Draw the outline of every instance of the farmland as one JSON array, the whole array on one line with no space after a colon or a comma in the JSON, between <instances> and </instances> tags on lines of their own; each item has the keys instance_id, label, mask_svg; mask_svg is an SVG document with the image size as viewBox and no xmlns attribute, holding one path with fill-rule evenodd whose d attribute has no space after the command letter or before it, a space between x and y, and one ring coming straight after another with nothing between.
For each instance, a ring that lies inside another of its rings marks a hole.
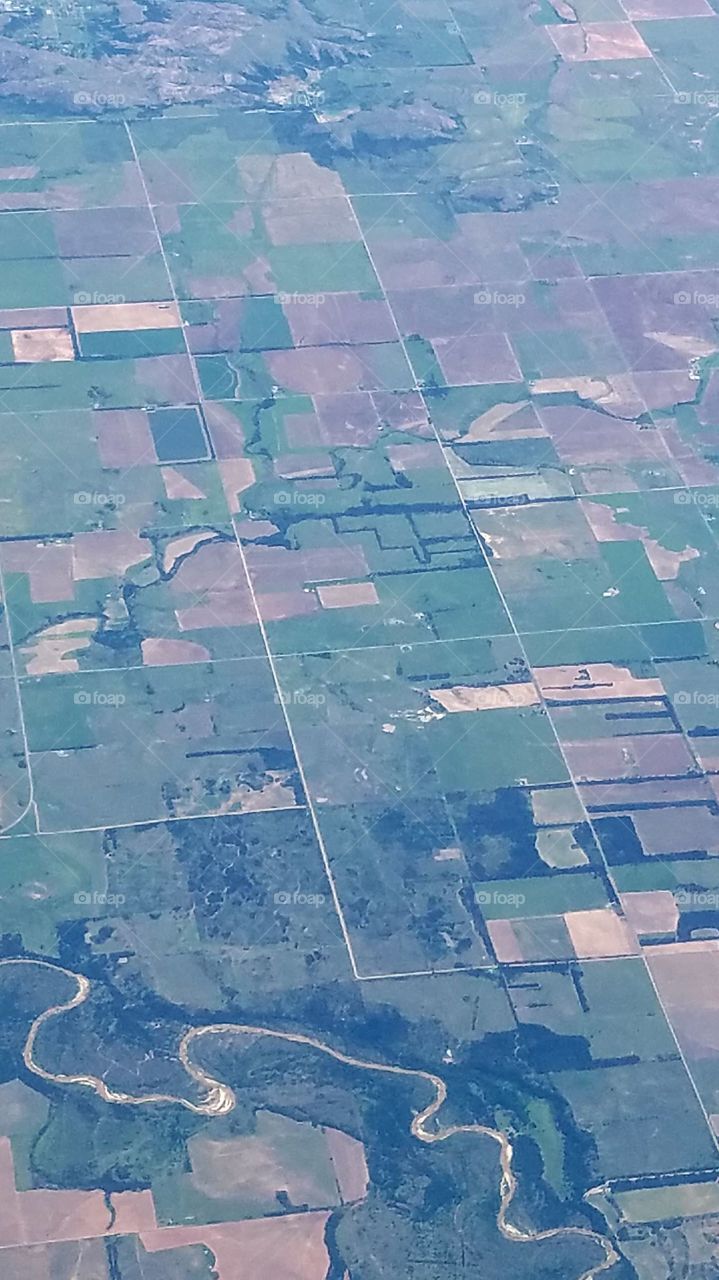
<instances>
[{"instance_id":1,"label":"farmland","mask_svg":"<svg viewBox=\"0 0 719 1280\"><path fill-rule=\"evenodd\" d=\"M709 1280L719 1262L719 459L718 10L714 0L447 0L279 6L34 4L3 13L0 139L0 1273L41 1280L367 1280L394 1274L412 1280Z\"/></svg>"}]
</instances>

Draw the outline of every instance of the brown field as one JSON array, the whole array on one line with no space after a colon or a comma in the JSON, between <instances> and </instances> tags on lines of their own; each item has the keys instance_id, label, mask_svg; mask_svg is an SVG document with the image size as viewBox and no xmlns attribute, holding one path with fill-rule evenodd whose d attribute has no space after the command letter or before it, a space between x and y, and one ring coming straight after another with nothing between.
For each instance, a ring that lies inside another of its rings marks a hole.
<instances>
[{"instance_id":1,"label":"brown field","mask_svg":"<svg viewBox=\"0 0 719 1280\"><path fill-rule=\"evenodd\" d=\"M220 275L191 275L188 280L188 290L191 297L200 299L211 298L216 299L228 297L272 293L276 291L269 263L263 259L257 259L250 264L240 273L234 274L227 272Z\"/></svg>"},{"instance_id":2,"label":"brown field","mask_svg":"<svg viewBox=\"0 0 719 1280\"><path fill-rule=\"evenodd\" d=\"M56 624L35 635L29 643L21 649L21 653L25 663L25 672L29 675L34 675L70 673L79 670L79 664L76 658L70 655L77 651L88 647L99 625L97 617L87 617L67 620Z\"/></svg>"},{"instance_id":3,"label":"brown field","mask_svg":"<svg viewBox=\"0 0 719 1280\"><path fill-rule=\"evenodd\" d=\"M430 698L441 705L447 713L456 713L502 709L500 708L534 706L540 702L539 694L535 685L530 682L479 687L459 686L429 690Z\"/></svg>"},{"instance_id":4,"label":"brown field","mask_svg":"<svg viewBox=\"0 0 719 1280\"><path fill-rule=\"evenodd\" d=\"M274 471L276 475L284 479L327 479L335 477L335 468L329 451L318 450L314 452L308 451L300 455L293 453L281 453L274 459Z\"/></svg>"},{"instance_id":5,"label":"brown field","mask_svg":"<svg viewBox=\"0 0 719 1280\"><path fill-rule=\"evenodd\" d=\"M676 1035L682 1050L690 1062L719 1058L719 939L673 943L645 949L644 955L669 1021Z\"/></svg>"},{"instance_id":6,"label":"brown field","mask_svg":"<svg viewBox=\"0 0 719 1280\"><path fill-rule=\"evenodd\" d=\"M193 1181L208 1196L220 1198L237 1195L272 1204L278 1190L285 1190L294 1205L326 1205L326 1192L313 1174L309 1161L300 1165L292 1157L284 1159L282 1129L277 1133L273 1132L214 1140L201 1134L191 1138L188 1144ZM292 1130L296 1123L288 1120L286 1125Z\"/></svg>"},{"instance_id":7,"label":"brown field","mask_svg":"<svg viewBox=\"0 0 719 1280\"><path fill-rule=\"evenodd\" d=\"M624 700L602 700L594 704L596 708L596 716L591 716L591 721L603 722L608 729L614 728L617 736L621 733L620 724L626 733L631 729L634 716L644 723L650 724L653 717L654 723L669 727L670 720L664 700L655 698L642 699L640 706L633 707ZM553 718L560 740L572 741L579 734L577 704L565 701L554 704L552 708ZM578 704L583 705L581 698Z\"/></svg>"},{"instance_id":8,"label":"brown field","mask_svg":"<svg viewBox=\"0 0 719 1280\"><path fill-rule=\"evenodd\" d=\"M238 158L238 166L249 198L266 200L274 197L282 200L345 195L340 177L333 170L320 166L307 152L294 154L266 155L243 155Z\"/></svg>"},{"instance_id":9,"label":"brown field","mask_svg":"<svg viewBox=\"0 0 719 1280\"><path fill-rule=\"evenodd\" d=\"M282 306L296 346L315 346L336 343L353 343L391 341L395 339L396 333L387 304L381 299L364 299L357 293L319 295L316 302L284 300Z\"/></svg>"},{"instance_id":10,"label":"brown field","mask_svg":"<svg viewBox=\"0 0 719 1280\"><path fill-rule=\"evenodd\" d=\"M628 22L599 22L595 23L548 26L547 31L562 57L570 61L613 60L621 59L650 58L651 52L634 26Z\"/></svg>"},{"instance_id":11,"label":"brown field","mask_svg":"<svg viewBox=\"0 0 719 1280\"><path fill-rule=\"evenodd\" d=\"M377 390L370 393L370 398L381 420L394 430L401 431L409 430L415 435L423 435L429 438L433 437L433 431L430 425L426 408L418 392L410 391L391 391Z\"/></svg>"},{"instance_id":12,"label":"brown field","mask_svg":"<svg viewBox=\"0 0 719 1280\"><path fill-rule=\"evenodd\" d=\"M133 367L138 387L145 388L148 394L147 403L165 402L169 405L185 405L192 404L196 395L196 389L190 364L186 355L148 356L135 360Z\"/></svg>"},{"instance_id":13,"label":"brown field","mask_svg":"<svg viewBox=\"0 0 719 1280\"><path fill-rule=\"evenodd\" d=\"M165 573L171 573L178 561L190 554L202 543L216 538L216 532L212 529L205 529L179 536L166 544L163 557L163 569Z\"/></svg>"},{"instance_id":14,"label":"brown field","mask_svg":"<svg viewBox=\"0 0 719 1280\"><path fill-rule=\"evenodd\" d=\"M644 697L650 698L663 696L664 688L661 680L649 677L635 677L628 668L611 663L598 663L579 666L537 667L533 669L534 676L543 695L550 701L586 701Z\"/></svg>"},{"instance_id":15,"label":"brown field","mask_svg":"<svg viewBox=\"0 0 719 1280\"><path fill-rule=\"evenodd\" d=\"M17 1192L15 1188L13 1151L9 1137L0 1136L0 1246L77 1239L152 1229L155 1224L153 1200L149 1191L119 1193L112 1198L117 1217L111 1227L111 1216L102 1191L46 1190L41 1189Z\"/></svg>"},{"instance_id":16,"label":"brown field","mask_svg":"<svg viewBox=\"0 0 719 1280\"><path fill-rule=\"evenodd\" d=\"M715 12L705 0L624 0L623 7L629 18L633 20L701 16L714 16Z\"/></svg>"},{"instance_id":17,"label":"brown field","mask_svg":"<svg viewBox=\"0 0 719 1280\"><path fill-rule=\"evenodd\" d=\"M2 1254L3 1280L108 1280L108 1266L104 1245L100 1239L55 1242L51 1244L5 1247Z\"/></svg>"},{"instance_id":18,"label":"brown field","mask_svg":"<svg viewBox=\"0 0 719 1280\"><path fill-rule=\"evenodd\" d=\"M0 309L0 329L19 330L67 328L67 309L63 307L49 307L47 308L17 309Z\"/></svg>"},{"instance_id":19,"label":"brown field","mask_svg":"<svg viewBox=\"0 0 719 1280\"><path fill-rule=\"evenodd\" d=\"M438 336L439 332L430 316L430 330L419 324L407 323L405 306L395 304L399 291L407 291L409 285L417 302L416 310L437 310L438 302L442 305L443 336L452 336L480 326L483 318L485 329L492 323L492 307L486 307L487 318L479 317L470 297L471 318L458 321L456 314L457 303L466 303L466 298L447 298L441 300L431 297L430 291L465 285L481 284L484 279L521 280L526 270L526 263L516 245L509 241L504 230L488 224L490 219L483 214L456 217L461 229L444 241L430 236L375 238L370 234L368 238L374 261L387 291L398 291L389 300L405 333L419 332L428 337ZM484 226L472 226L472 217L479 217ZM447 323L446 312L450 308L456 315Z\"/></svg>"},{"instance_id":20,"label":"brown field","mask_svg":"<svg viewBox=\"0 0 719 1280\"><path fill-rule=\"evenodd\" d=\"M577 958L595 958L628 955L636 953L639 949L626 922L608 908L600 908L564 913L564 919Z\"/></svg>"},{"instance_id":21,"label":"brown field","mask_svg":"<svg viewBox=\"0 0 719 1280\"><path fill-rule=\"evenodd\" d=\"M719 952L719 938L710 938L671 943L663 946L659 949L646 953L652 962L666 959L680 957L682 961L681 967L672 963L667 968L667 974L673 974L677 993L687 979L690 972L696 977L707 956L706 967L709 971L719 966L719 958L716 962L710 958ZM710 998L712 1006L719 1006L719 984L712 978L713 993ZM708 986L706 979L701 979L698 986L707 994ZM683 978L679 974L680 967L684 969L687 975Z\"/></svg>"},{"instance_id":22,"label":"brown field","mask_svg":"<svg viewBox=\"0 0 719 1280\"><path fill-rule=\"evenodd\" d=\"M205 323L185 324L185 332L191 351L195 354L205 354L231 351L237 347L245 306L243 298L214 299L212 304L213 320Z\"/></svg>"},{"instance_id":23,"label":"brown field","mask_svg":"<svg viewBox=\"0 0 719 1280\"><path fill-rule=\"evenodd\" d=\"M84 258L94 256L122 256L138 262L143 258L157 251L157 239L149 210L140 203L133 207L112 207L57 210L50 215L60 258Z\"/></svg>"},{"instance_id":24,"label":"brown field","mask_svg":"<svg viewBox=\"0 0 719 1280\"><path fill-rule=\"evenodd\" d=\"M642 936L658 934L674 935L679 917L679 913L672 893L667 890L655 890L625 893L620 895L620 901L628 923L637 935Z\"/></svg>"},{"instance_id":25,"label":"brown field","mask_svg":"<svg viewBox=\"0 0 719 1280\"><path fill-rule=\"evenodd\" d=\"M694 758L683 735L677 733L653 734L563 743L564 751L570 771L578 781L625 779L656 775L683 775L695 767Z\"/></svg>"},{"instance_id":26,"label":"brown field","mask_svg":"<svg viewBox=\"0 0 719 1280\"><path fill-rule=\"evenodd\" d=\"M471 333L475 335L502 331L502 324L494 308L490 305L479 307L475 301L475 289L467 285L448 288L414 287L412 281L422 279L422 269L416 264L389 294L389 300L403 334L417 333L430 341L455 337ZM378 241L375 247L379 257L406 257L408 248L415 263L419 256L413 246L396 239L391 241L393 252L391 256L383 242ZM462 263L458 265L469 273L470 280L475 276L472 264ZM526 270L526 265L518 270L515 279L519 279ZM486 229L493 218L484 219ZM432 243L421 239L420 245ZM472 251L476 262L477 253ZM455 235L453 242L458 243Z\"/></svg>"},{"instance_id":27,"label":"brown field","mask_svg":"<svg viewBox=\"0 0 719 1280\"><path fill-rule=\"evenodd\" d=\"M361 234L348 201L344 198L313 197L308 199L298 198L289 203L283 200L263 205L262 215L271 243L277 245L341 242L351 242L361 240Z\"/></svg>"},{"instance_id":28,"label":"brown field","mask_svg":"<svg viewBox=\"0 0 719 1280\"><path fill-rule=\"evenodd\" d=\"M242 458L245 446L244 434L241 423L233 413L218 401L205 404L205 419L217 459L227 459Z\"/></svg>"},{"instance_id":29,"label":"brown field","mask_svg":"<svg viewBox=\"0 0 719 1280\"><path fill-rule=\"evenodd\" d=\"M300 588L295 590L264 592L256 589L256 596L259 612L264 622L277 621L292 617L302 616L317 611L320 606L315 595Z\"/></svg>"},{"instance_id":30,"label":"brown field","mask_svg":"<svg viewBox=\"0 0 719 1280\"><path fill-rule=\"evenodd\" d=\"M4 543L1 553L2 565L6 572L28 574L31 599L37 603L57 602L74 599L74 583L72 573L72 547L68 544L22 542Z\"/></svg>"},{"instance_id":31,"label":"brown field","mask_svg":"<svg viewBox=\"0 0 719 1280\"><path fill-rule=\"evenodd\" d=\"M153 557L153 547L149 539L128 529L85 532L74 535L72 542L73 574L76 581L114 576L123 576L129 568Z\"/></svg>"},{"instance_id":32,"label":"brown field","mask_svg":"<svg viewBox=\"0 0 719 1280\"><path fill-rule=\"evenodd\" d=\"M181 631L210 627L243 625L257 620L241 554L236 542L205 542L197 548L193 555L181 561L176 570L172 582L172 592L196 598L190 606L176 609L176 615Z\"/></svg>"},{"instance_id":33,"label":"brown field","mask_svg":"<svg viewBox=\"0 0 719 1280\"><path fill-rule=\"evenodd\" d=\"M300 1280L325 1280L330 1261L324 1239L324 1233L329 1214L325 1212L310 1212L299 1215L198 1227L169 1227L140 1233L142 1245L149 1253L195 1244L205 1245L214 1255L214 1265L218 1280Z\"/></svg>"},{"instance_id":34,"label":"brown field","mask_svg":"<svg viewBox=\"0 0 719 1280\"><path fill-rule=\"evenodd\" d=\"M567 391L574 391L582 400L590 400L606 409L631 416L640 413L644 406L644 400L638 389L634 378L627 373L598 377L583 375L538 379L532 383L532 390L535 395L546 394L555 394ZM573 406L542 407L539 411L541 417L554 415L556 409L566 410L573 418L593 410L581 410Z\"/></svg>"},{"instance_id":35,"label":"brown field","mask_svg":"<svg viewBox=\"0 0 719 1280\"><path fill-rule=\"evenodd\" d=\"M68 361L74 360L75 357L71 334L67 329L59 328L40 329L12 330L11 335L13 350L16 362L21 363Z\"/></svg>"},{"instance_id":36,"label":"brown field","mask_svg":"<svg viewBox=\"0 0 719 1280\"><path fill-rule=\"evenodd\" d=\"M719 749L716 738L703 739L695 736L693 743L698 762L702 768L715 774L719 772ZM715 788L719 784L711 778L709 778Z\"/></svg>"},{"instance_id":37,"label":"brown field","mask_svg":"<svg viewBox=\"0 0 719 1280\"><path fill-rule=\"evenodd\" d=\"M663 441L658 432L637 429L636 424L589 408L581 409L566 404L538 408L539 416L553 442L560 457L566 462L581 465L609 464L637 459L660 459L666 464ZM639 404L635 412L642 412Z\"/></svg>"},{"instance_id":38,"label":"brown field","mask_svg":"<svg viewBox=\"0 0 719 1280\"><path fill-rule=\"evenodd\" d=\"M451 385L476 385L485 383L522 381L522 375L508 338L505 333L493 333L434 339L433 344L436 356L446 380Z\"/></svg>"},{"instance_id":39,"label":"brown field","mask_svg":"<svg viewBox=\"0 0 719 1280\"><path fill-rule=\"evenodd\" d=\"M216 465L218 470L228 506L231 514L239 514L241 507L239 500L239 495L253 484L255 479L254 468L251 459L238 457L221 459Z\"/></svg>"},{"instance_id":40,"label":"brown field","mask_svg":"<svg viewBox=\"0 0 719 1280\"><path fill-rule=\"evenodd\" d=\"M185 640L149 637L141 641L141 648L144 665L150 666L210 661L211 656L209 650L199 643Z\"/></svg>"},{"instance_id":41,"label":"brown field","mask_svg":"<svg viewBox=\"0 0 719 1280\"><path fill-rule=\"evenodd\" d=\"M362 1142L339 1130L330 1128L324 1131L330 1156L343 1203L361 1200L366 1196L369 1183L369 1174Z\"/></svg>"},{"instance_id":42,"label":"brown field","mask_svg":"<svg viewBox=\"0 0 719 1280\"><path fill-rule=\"evenodd\" d=\"M37 165L17 165L15 166L6 166L0 167L0 181L17 181L30 180L38 174L39 170Z\"/></svg>"},{"instance_id":43,"label":"brown field","mask_svg":"<svg viewBox=\"0 0 719 1280\"><path fill-rule=\"evenodd\" d=\"M272 538L279 530L277 524L268 519L240 519L234 521L237 536L243 541L243 546L246 541L253 542L262 538Z\"/></svg>"},{"instance_id":44,"label":"brown field","mask_svg":"<svg viewBox=\"0 0 719 1280\"><path fill-rule=\"evenodd\" d=\"M538 419L534 408L528 400L519 402L499 403L484 412L472 422L469 429L462 438L466 442L484 442L500 439L504 436L511 439L542 438L547 434ZM455 438L459 433L446 431L442 433L449 438Z\"/></svg>"},{"instance_id":45,"label":"brown field","mask_svg":"<svg viewBox=\"0 0 719 1280\"><path fill-rule=\"evenodd\" d=\"M164 302L120 303L113 304L76 306L71 308L73 322L77 333L101 333L150 329L180 328L182 323L176 303Z\"/></svg>"},{"instance_id":46,"label":"brown field","mask_svg":"<svg viewBox=\"0 0 719 1280\"><path fill-rule=\"evenodd\" d=\"M192 480L177 467L163 466L160 470L167 497L171 500L193 499L201 499L207 496Z\"/></svg>"},{"instance_id":47,"label":"brown field","mask_svg":"<svg viewBox=\"0 0 719 1280\"><path fill-rule=\"evenodd\" d=\"M598 545L581 513L573 511L569 504L560 504L561 512L550 510L555 504L545 503L500 510L479 510L471 512L472 520L499 561L545 556L572 561L577 559L596 560L600 557Z\"/></svg>"},{"instance_id":48,"label":"brown field","mask_svg":"<svg viewBox=\"0 0 719 1280\"><path fill-rule=\"evenodd\" d=\"M665 804L673 802L682 803L699 800L711 801L716 798L713 793L710 778L682 777L639 781L628 783L605 783L581 784L580 791L584 802L595 811L609 806L626 805L629 809L641 804Z\"/></svg>"},{"instance_id":49,"label":"brown field","mask_svg":"<svg viewBox=\"0 0 719 1280\"><path fill-rule=\"evenodd\" d=\"M498 961L502 963L520 963L524 958L522 949L513 927L513 922L509 920L492 920L487 922L487 928Z\"/></svg>"},{"instance_id":50,"label":"brown field","mask_svg":"<svg viewBox=\"0 0 719 1280\"><path fill-rule=\"evenodd\" d=\"M362 583L353 583L331 584L317 587L317 593L322 607L330 609L374 605L379 604L379 598L375 586L371 581Z\"/></svg>"},{"instance_id":51,"label":"brown field","mask_svg":"<svg viewBox=\"0 0 719 1280\"><path fill-rule=\"evenodd\" d=\"M706 851L710 853L719 853L719 816L708 809L693 807L689 810L678 806L671 809L639 810L631 814L635 830L645 852L650 855L656 855L697 851Z\"/></svg>"},{"instance_id":52,"label":"brown field","mask_svg":"<svg viewBox=\"0 0 719 1280\"><path fill-rule=\"evenodd\" d=\"M247 545L245 552L251 574L256 577L260 589L264 583L272 583L273 594L298 590L304 594L313 609L317 602L303 590L306 585L331 582L335 579L369 577L369 568L362 547L337 539L335 544L316 549L296 550L275 546Z\"/></svg>"},{"instance_id":53,"label":"brown field","mask_svg":"<svg viewBox=\"0 0 719 1280\"><path fill-rule=\"evenodd\" d=\"M314 396L315 413L288 414L285 419L285 428L287 443L290 449L301 450L315 446L346 446L371 447L377 440L381 428L378 400L386 394L382 392L369 393L358 391L351 391L344 394ZM388 418L396 406L391 402L385 406ZM400 422L395 429L406 429L407 422Z\"/></svg>"},{"instance_id":54,"label":"brown field","mask_svg":"<svg viewBox=\"0 0 719 1280\"><path fill-rule=\"evenodd\" d=\"M152 464L157 463L157 456L146 413L142 410L105 410L96 412L93 416L93 429L97 432L98 448L101 463L105 467L122 469L143 463Z\"/></svg>"},{"instance_id":55,"label":"brown field","mask_svg":"<svg viewBox=\"0 0 719 1280\"><path fill-rule=\"evenodd\" d=\"M716 352L719 345L714 338L703 338L693 333L680 333L659 330L647 332L647 338L685 357L691 359L701 356L707 356Z\"/></svg>"},{"instance_id":56,"label":"brown field","mask_svg":"<svg viewBox=\"0 0 719 1280\"><path fill-rule=\"evenodd\" d=\"M699 557L700 553L696 548L689 546L679 552L669 550L655 539L651 538L646 528L625 523L618 521L616 512L603 504L580 499L580 506L598 542L627 541L641 541L644 547L649 561L658 579L662 581L669 581L677 578L682 564Z\"/></svg>"},{"instance_id":57,"label":"brown field","mask_svg":"<svg viewBox=\"0 0 719 1280\"><path fill-rule=\"evenodd\" d=\"M313 419L307 415L297 415L288 421L287 436L290 448L302 448L313 442L329 445L340 445L371 446L378 438L380 427L380 420L373 395L359 391L351 391L347 394L330 394L316 396L314 400L317 418Z\"/></svg>"},{"instance_id":58,"label":"brown field","mask_svg":"<svg viewBox=\"0 0 719 1280\"><path fill-rule=\"evenodd\" d=\"M364 347L358 346L352 348L323 346L316 348L301 348L266 352L266 361L270 374L275 382L291 392L307 394L348 392L360 389L381 388L383 384L372 373L371 361L364 359Z\"/></svg>"},{"instance_id":59,"label":"brown field","mask_svg":"<svg viewBox=\"0 0 719 1280\"><path fill-rule=\"evenodd\" d=\"M441 467L444 462L442 452L437 444L431 441L419 443L401 443L387 446L387 455L394 470L403 473L410 473L414 470L431 467Z\"/></svg>"}]
</instances>

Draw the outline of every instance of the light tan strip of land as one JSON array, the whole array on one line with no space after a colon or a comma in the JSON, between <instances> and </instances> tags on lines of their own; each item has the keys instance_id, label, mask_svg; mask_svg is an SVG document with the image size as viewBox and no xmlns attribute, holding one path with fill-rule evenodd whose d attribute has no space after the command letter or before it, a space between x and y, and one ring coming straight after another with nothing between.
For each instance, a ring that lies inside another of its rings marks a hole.
<instances>
[{"instance_id":1,"label":"light tan strip of land","mask_svg":"<svg viewBox=\"0 0 719 1280\"><path fill-rule=\"evenodd\" d=\"M122 303L74 306L71 310L76 332L83 333L175 328L182 327L177 306L173 301L162 302Z\"/></svg>"}]
</instances>

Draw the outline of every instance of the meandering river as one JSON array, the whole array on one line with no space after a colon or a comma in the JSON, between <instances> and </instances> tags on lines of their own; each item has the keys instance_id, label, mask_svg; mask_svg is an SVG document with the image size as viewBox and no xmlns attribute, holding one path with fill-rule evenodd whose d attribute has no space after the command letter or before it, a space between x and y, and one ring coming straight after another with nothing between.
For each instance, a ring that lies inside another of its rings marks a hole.
<instances>
[{"instance_id":1,"label":"meandering river","mask_svg":"<svg viewBox=\"0 0 719 1280\"><path fill-rule=\"evenodd\" d=\"M50 962L23 958L0 959L0 966L34 966L62 974L75 983L76 991L67 1001L49 1007L36 1016L31 1025L23 1049L23 1058L27 1070L51 1084L91 1088L105 1102L122 1105L176 1104L201 1115L216 1116L230 1112L235 1106L235 1094L229 1085L216 1079L191 1058L191 1049L196 1041L210 1036L239 1034L271 1038L315 1049L339 1062L361 1070L395 1075L425 1082L432 1091L432 1098L424 1109L414 1115L410 1124L411 1133L419 1141L433 1146L460 1134L476 1134L489 1138L498 1145L500 1164L500 1202L496 1219L498 1229L507 1240L528 1243L573 1236L584 1237L596 1243L603 1252L604 1258L581 1275L577 1280L593 1280L620 1259L609 1237L585 1227L567 1226L535 1231L522 1229L511 1222L508 1214L517 1189L517 1180L512 1168L513 1149L510 1137L505 1131L477 1123L440 1126L435 1121L447 1097L447 1083L434 1072L373 1061L344 1053L312 1035L241 1023L218 1023L191 1027L182 1035L178 1048L178 1056L188 1074L204 1091L204 1098L198 1102L173 1094L155 1093L132 1095L114 1090L98 1077L90 1074L67 1074L48 1071L35 1059L35 1050L38 1034L45 1023L80 1006L89 996L91 985L87 977Z\"/></svg>"}]
</instances>

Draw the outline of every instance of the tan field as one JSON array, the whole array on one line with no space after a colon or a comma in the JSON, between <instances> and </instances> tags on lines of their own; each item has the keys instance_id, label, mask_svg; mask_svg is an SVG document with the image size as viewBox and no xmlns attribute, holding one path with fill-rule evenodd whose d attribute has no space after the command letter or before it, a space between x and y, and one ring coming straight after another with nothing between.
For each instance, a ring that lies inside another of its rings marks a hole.
<instances>
[{"instance_id":1,"label":"tan field","mask_svg":"<svg viewBox=\"0 0 719 1280\"><path fill-rule=\"evenodd\" d=\"M179 1226L143 1232L140 1240L148 1253L195 1244L205 1245L214 1254L214 1268L219 1280L306 1280L325 1280L330 1261L324 1239L325 1227L329 1216L328 1212L312 1212L299 1215L210 1226L188 1227Z\"/></svg>"},{"instance_id":2,"label":"tan field","mask_svg":"<svg viewBox=\"0 0 719 1280\"><path fill-rule=\"evenodd\" d=\"M210 651L197 642L181 639L157 637L149 637L140 642L144 665L149 666L158 665L181 664L189 662L202 662L210 660Z\"/></svg>"},{"instance_id":3,"label":"tan field","mask_svg":"<svg viewBox=\"0 0 719 1280\"><path fill-rule=\"evenodd\" d=\"M576 954L578 958L595 958L635 954L639 949L626 922L608 908L600 908L564 913L564 920Z\"/></svg>"},{"instance_id":4,"label":"tan field","mask_svg":"<svg viewBox=\"0 0 719 1280\"><path fill-rule=\"evenodd\" d=\"M77 651L88 647L98 626L98 620L94 617L67 620L54 625L35 635L21 651L27 675L59 674L77 671L80 667L77 658L72 655Z\"/></svg>"},{"instance_id":5,"label":"tan field","mask_svg":"<svg viewBox=\"0 0 719 1280\"><path fill-rule=\"evenodd\" d=\"M101 305L75 306L70 309L77 333L114 332L136 330L179 328L182 324L178 309L174 302L144 302L140 303L121 303Z\"/></svg>"},{"instance_id":6,"label":"tan field","mask_svg":"<svg viewBox=\"0 0 719 1280\"><path fill-rule=\"evenodd\" d=\"M534 684L530 682L478 687L458 686L445 689L430 690L430 696L433 701L439 702L446 712L451 713L491 710L513 707L525 707L539 704L540 696Z\"/></svg>"},{"instance_id":7,"label":"tan field","mask_svg":"<svg viewBox=\"0 0 719 1280\"><path fill-rule=\"evenodd\" d=\"M360 1200L366 1196L369 1183L369 1174L363 1145L360 1141L338 1129L325 1129L325 1136L341 1197L344 1203Z\"/></svg>"},{"instance_id":8,"label":"tan field","mask_svg":"<svg viewBox=\"0 0 719 1280\"><path fill-rule=\"evenodd\" d=\"M628 892L620 896L621 904L629 924L639 936L657 934L665 934L674 935L679 917L679 913L672 893L668 890Z\"/></svg>"},{"instance_id":9,"label":"tan field","mask_svg":"<svg viewBox=\"0 0 719 1280\"><path fill-rule=\"evenodd\" d=\"M18 1192L15 1188L13 1152L9 1138L2 1136L0 1140L0 1246L97 1237L108 1234L132 1232L150 1229L156 1224L152 1197L149 1191L119 1193L113 1198L114 1220L101 1190L82 1191L41 1189Z\"/></svg>"},{"instance_id":10,"label":"tan field","mask_svg":"<svg viewBox=\"0 0 719 1280\"><path fill-rule=\"evenodd\" d=\"M207 496L192 480L181 472L177 467L163 466L160 470L167 497L171 500L193 499L201 499Z\"/></svg>"},{"instance_id":11,"label":"tan field","mask_svg":"<svg viewBox=\"0 0 719 1280\"><path fill-rule=\"evenodd\" d=\"M16 362L23 363L72 361L75 357L71 334L68 330L61 328L45 329L13 330L11 334L13 350Z\"/></svg>"},{"instance_id":12,"label":"tan field","mask_svg":"<svg viewBox=\"0 0 719 1280\"><path fill-rule=\"evenodd\" d=\"M578 666L534 667L534 676L543 695L552 701L588 701L635 697L661 697L665 693L661 679L634 676L627 667L622 667L612 663L597 663Z\"/></svg>"},{"instance_id":13,"label":"tan field","mask_svg":"<svg viewBox=\"0 0 719 1280\"><path fill-rule=\"evenodd\" d=\"M364 605L375 605L379 603L379 598L374 584L370 582L358 583L332 584L318 587L317 591L322 607L331 609L335 608L356 607Z\"/></svg>"}]
</instances>

